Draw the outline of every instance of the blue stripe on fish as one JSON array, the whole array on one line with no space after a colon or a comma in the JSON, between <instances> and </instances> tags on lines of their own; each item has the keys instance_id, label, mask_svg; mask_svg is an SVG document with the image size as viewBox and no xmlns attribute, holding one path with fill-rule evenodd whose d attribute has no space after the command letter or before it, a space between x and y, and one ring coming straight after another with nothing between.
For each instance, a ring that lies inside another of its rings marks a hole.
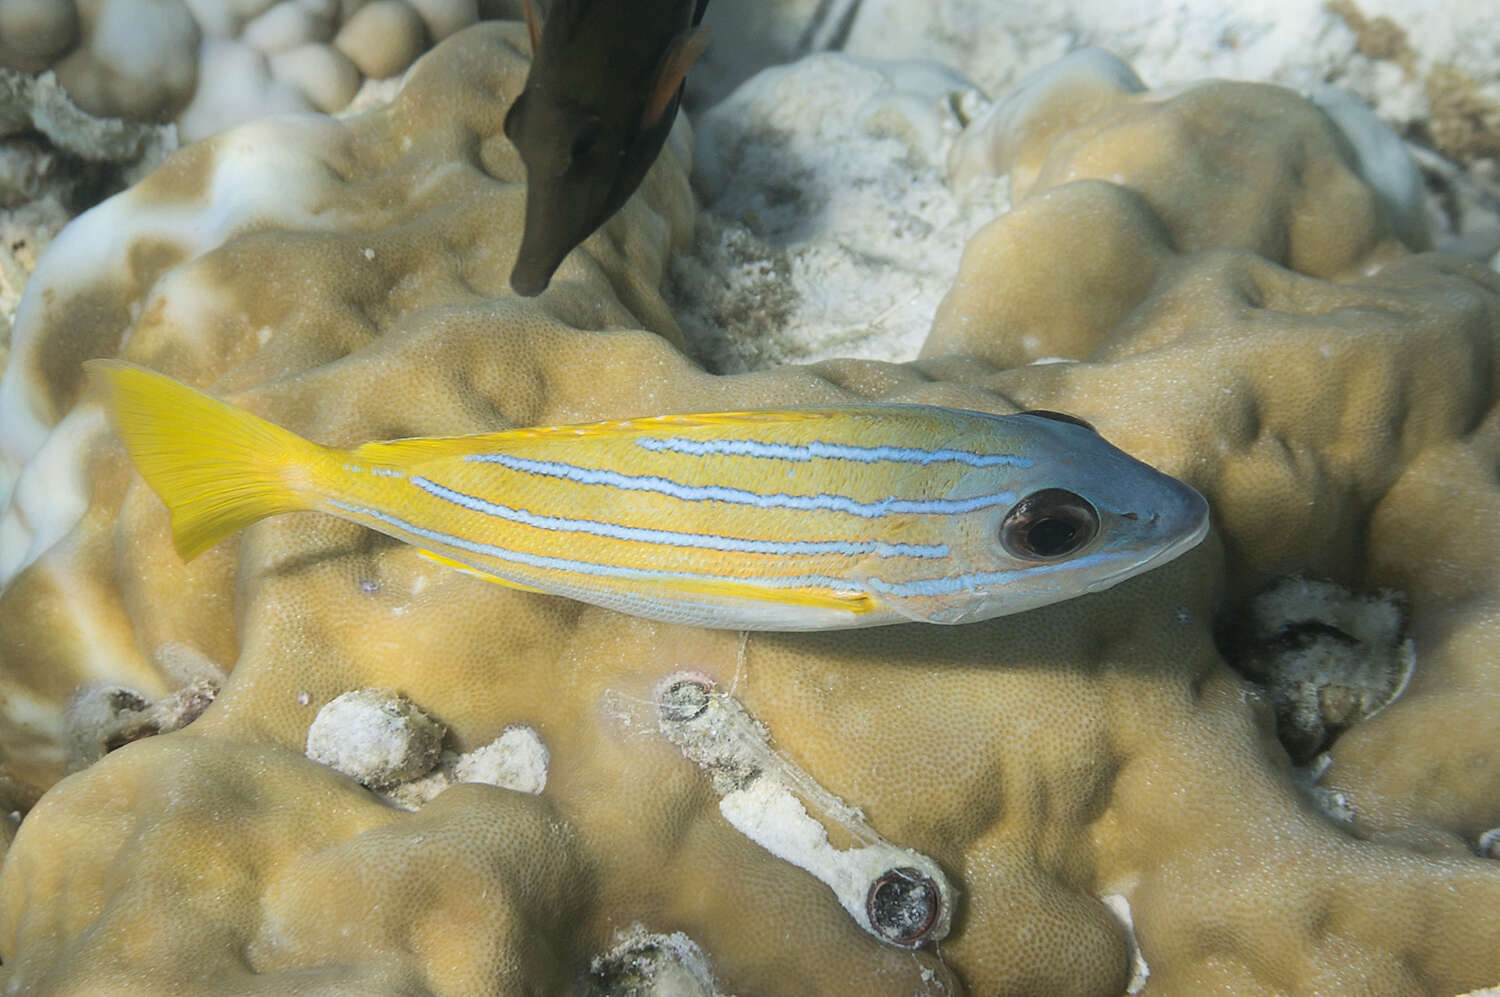
<instances>
[{"instance_id":1,"label":"blue stripe on fish","mask_svg":"<svg viewBox=\"0 0 1500 997\"><path fill-rule=\"evenodd\" d=\"M591 562L555 556L534 554L474 541L416 525L390 514L330 498L327 502L334 507L357 516L367 517L426 540L503 561L540 569L569 571L585 575L643 580L662 580L741 583L778 588L820 588L838 591L863 592L867 590L861 581L819 574L744 577L707 573L635 568L614 564Z\"/></svg>"},{"instance_id":2,"label":"blue stripe on fish","mask_svg":"<svg viewBox=\"0 0 1500 997\"><path fill-rule=\"evenodd\" d=\"M804 445L743 440L707 440L670 437L666 438L645 438L635 441L638 446L652 452L669 452L697 456L719 455L755 457L805 462L820 458L845 460L863 463L894 462L927 465L937 463L957 463L980 468L999 466L1022 468L1032 467L1033 460L1007 454L985 454L953 449L932 450L890 446L855 446L814 441Z\"/></svg>"},{"instance_id":3,"label":"blue stripe on fish","mask_svg":"<svg viewBox=\"0 0 1500 997\"><path fill-rule=\"evenodd\" d=\"M526 510L495 504L419 476L410 478L411 483L429 494L475 512L545 530L583 533L625 541L659 543L681 547L760 554L797 555L837 554L848 556L875 554L880 557L944 558L950 554L948 546L943 544L888 543L880 541L772 541L627 526L601 521L539 515Z\"/></svg>"},{"instance_id":4,"label":"blue stripe on fish","mask_svg":"<svg viewBox=\"0 0 1500 997\"><path fill-rule=\"evenodd\" d=\"M610 470L581 467L563 462L537 460L500 453L465 455L464 461L492 463L520 472L558 478L579 484L608 486L624 490L652 492L685 501L717 501L766 508L787 508L808 511L840 511L866 518L878 518L892 514L920 514L949 515L966 513L1001 505L1012 505L1016 500L1013 490L962 499L904 500L892 497L873 502L862 501L835 494L796 495L784 493L764 493L715 485L701 486L687 485L657 476L626 474Z\"/></svg>"}]
</instances>

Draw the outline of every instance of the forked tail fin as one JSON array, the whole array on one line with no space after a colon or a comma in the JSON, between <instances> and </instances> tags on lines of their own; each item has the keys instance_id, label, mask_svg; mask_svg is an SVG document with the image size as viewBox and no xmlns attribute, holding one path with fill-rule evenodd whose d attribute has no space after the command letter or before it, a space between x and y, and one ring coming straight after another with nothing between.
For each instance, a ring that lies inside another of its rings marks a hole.
<instances>
[{"instance_id":1,"label":"forked tail fin","mask_svg":"<svg viewBox=\"0 0 1500 997\"><path fill-rule=\"evenodd\" d=\"M95 360L85 363L90 379L106 386L106 407L118 434L140 473L170 510L175 549L188 561L234 532L271 515L314 508L316 485L334 460L334 453L289 431L154 371L121 361Z\"/></svg>"}]
</instances>

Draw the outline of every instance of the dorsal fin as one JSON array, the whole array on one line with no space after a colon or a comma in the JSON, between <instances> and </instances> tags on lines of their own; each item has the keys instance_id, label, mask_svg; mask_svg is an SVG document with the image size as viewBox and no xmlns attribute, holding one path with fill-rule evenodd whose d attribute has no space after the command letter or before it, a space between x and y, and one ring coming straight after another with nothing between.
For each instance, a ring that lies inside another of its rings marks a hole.
<instances>
[{"instance_id":1,"label":"dorsal fin","mask_svg":"<svg viewBox=\"0 0 1500 997\"><path fill-rule=\"evenodd\" d=\"M821 421L847 414L844 410L820 408L661 415L588 424L530 427L473 435L400 439L365 443L349 452L353 462L398 467L411 462L442 457L462 456L491 449L498 451L518 442L541 440L583 441L635 436L649 431L773 423Z\"/></svg>"},{"instance_id":2,"label":"dorsal fin","mask_svg":"<svg viewBox=\"0 0 1500 997\"><path fill-rule=\"evenodd\" d=\"M695 26L673 38L662 58L653 86L646 103L641 120L641 130L649 130L658 124L677 93L692 66L706 49L711 39L710 29L704 26Z\"/></svg>"},{"instance_id":3,"label":"dorsal fin","mask_svg":"<svg viewBox=\"0 0 1500 997\"><path fill-rule=\"evenodd\" d=\"M492 441L498 449L509 434L504 433L451 437L415 438L370 442L360 445L349 452L351 462L356 464L403 468L412 463L444 457L460 457L485 450Z\"/></svg>"}]
</instances>

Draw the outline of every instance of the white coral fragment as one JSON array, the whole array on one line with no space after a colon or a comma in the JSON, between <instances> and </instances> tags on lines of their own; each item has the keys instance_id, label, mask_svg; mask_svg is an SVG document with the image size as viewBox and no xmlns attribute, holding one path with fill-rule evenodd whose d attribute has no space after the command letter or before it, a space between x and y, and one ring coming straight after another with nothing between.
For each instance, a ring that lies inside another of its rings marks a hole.
<instances>
[{"instance_id":1,"label":"white coral fragment","mask_svg":"<svg viewBox=\"0 0 1500 997\"><path fill-rule=\"evenodd\" d=\"M422 776L437 763L445 727L429 717L404 696L377 688L347 691L323 706L309 728L305 747L309 758L346 774L372 789L384 788Z\"/></svg>"},{"instance_id":2,"label":"white coral fragment","mask_svg":"<svg viewBox=\"0 0 1500 997\"><path fill-rule=\"evenodd\" d=\"M538 795L545 787L550 754L537 733L529 726L508 727L494 742L458 757L453 769L455 781L481 783Z\"/></svg>"},{"instance_id":3,"label":"white coral fragment","mask_svg":"<svg viewBox=\"0 0 1500 997\"><path fill-rule=\"evenodd\" d=\"M865 822L861 813L819 785L812 776L771 748L769 734L731 694L715 691L708 678L685 673L669 677L657 691L660 729L684 754L707 772L721 798L720 811L731 825L774 855L812 874L832 890L840 904L861 928L882 941L905 949L943 939L949 930L956 893L937 863L923 854L888 843ZM856 842L851 848L837 848L829 840L828 823Z\"/></svg>"},{"instance_id":4,"label":"white coral fragment","mask_svg":"<svg viewBox=\"0 0 1500 997\"><path fill-rule=\"evenodd\" d=\"M494 741L469 752L442 751L436 767L423 777L390 787L382 795L393 804L408 810L417 810L450 786L459 783L479 783L536 795L545 790L550 753L535 730L528 726L517 725L506 728Z\"/></svg>"},{"instance_id":5,"label":"white coral fragment","mask_svg":"<svg viewBox=\"0 0 1500 997\"><path fill-rule=\"evenodd\" d=\"M1130 954L1131 976L1126 988L1126 994L1133 995L1143 992L1150 975L1150 971L1141 951L1133 925L1133 917L1128 899L1123 894L1109 894L1101 898L1101 902L1115 915L1127 932L1127 940Z\"/></svg>"},{"instance_id":6,"label":"white coral fragment","mask_svg":"<svg viewBox=\"0 0 1500 997\"><path fill-rule=\"evenodd\" d=\"M1500 828L1493 828L1481 834L1477 840L1476 851L1480 856L1495 859L1500 859Z\"/></svg>"}]
</instances>

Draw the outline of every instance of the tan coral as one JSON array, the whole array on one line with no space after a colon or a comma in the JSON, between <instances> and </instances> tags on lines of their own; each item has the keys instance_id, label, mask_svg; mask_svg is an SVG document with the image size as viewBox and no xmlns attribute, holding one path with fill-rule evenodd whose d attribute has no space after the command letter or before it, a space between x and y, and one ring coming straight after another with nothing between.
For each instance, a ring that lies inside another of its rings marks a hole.
<instances>
[{"instance_id":1,"label":"tan coral","mask_svg":"<svg viewBox=\"0 0 1500 997\"><path fill-rule=\"evenodd\" d=\"M287 993L299 986L371 993L495 993L568 988L630 936L685 937L724 993L1122 993L1143 957L1151 993L1457 992L1500 980L1500 864L1468 854L1467 841L1500 823L1500 794L1471 761L1494 754L1497 731L1474 720L1495 680L1491 643L1500 611L1493 566L1500 276L1442 256L1401 256L1372 193L1329 143L1325 119L1279 91L1217 87L1150 102L1047 140L1122 175L1070 182L1066 156L1033 150L1058 176L973 244L924 360L906 367L851 360L719 379L686 361L656 291L668 247L685 242L691 204L678 142L620 217L571 256L545 296L520 301L504 289L520 234L521 172L499 124L524 75L524 31L513 25L465 31L423 62L389 111L283 136L304 157L281 185L246 189L237 215L215 199L215 180L234 160L235 133L178 154L158 177L99 214L131 257L80 256L66 283L38 268L47 307L23 308L1 397L13 463L52 454L20 471L19 496L42 467L62 469L64 507L7 521L36 547L0 598L0 620L19 628L38 605L56 610L4 649L6 746L47 743L47 699L87 661L118 659L150 680L154 649L171 641L234 667L216 702L185 730L133 742L57 784L25 817L0 873L0 972L14 989ZM273 518L186 567L170 549L164 514L78 399L77 363L119 350L329 443L661 412L883 398L1001 411L1034 406L1085 415L1113 442L1197 484L1212 500L1222 540L1106 592L984 624L753 637L677 628L482 583L346 523L311 514ZM654 694L665 677L686 669L731 692L791 763L893 844L932 858L963 897L944 942L906 953L862 931L822 882L750 841L722 816L710 779L657 729ZM1227 668L1212 640L1216 613L1293 571L1407 593L1419 670L1405 696L1334 744L1328 778L1350 802L1361 837L1324 818L1298 794L1265 701ZM550 756L541 794L456 785L413 814L394 809L300 751L319 706L363 686L397 691L448 728L452 751L471 751L524 724ZM1230 183L1162 161L1163 135L1198 164L1214 161L1270 113L1293 113L1274 148L1307 153L1300 175L1264 150ZM1353 214L1315 225L1321 183ZM1214 114L1202 149L1182 109ZM1212 232L1182 206L1210 205L1227 224ZM212 236L166 224L218 212ZM1294 237L1265 222L1309 208Z\"/></svg>"}]
</instances>

